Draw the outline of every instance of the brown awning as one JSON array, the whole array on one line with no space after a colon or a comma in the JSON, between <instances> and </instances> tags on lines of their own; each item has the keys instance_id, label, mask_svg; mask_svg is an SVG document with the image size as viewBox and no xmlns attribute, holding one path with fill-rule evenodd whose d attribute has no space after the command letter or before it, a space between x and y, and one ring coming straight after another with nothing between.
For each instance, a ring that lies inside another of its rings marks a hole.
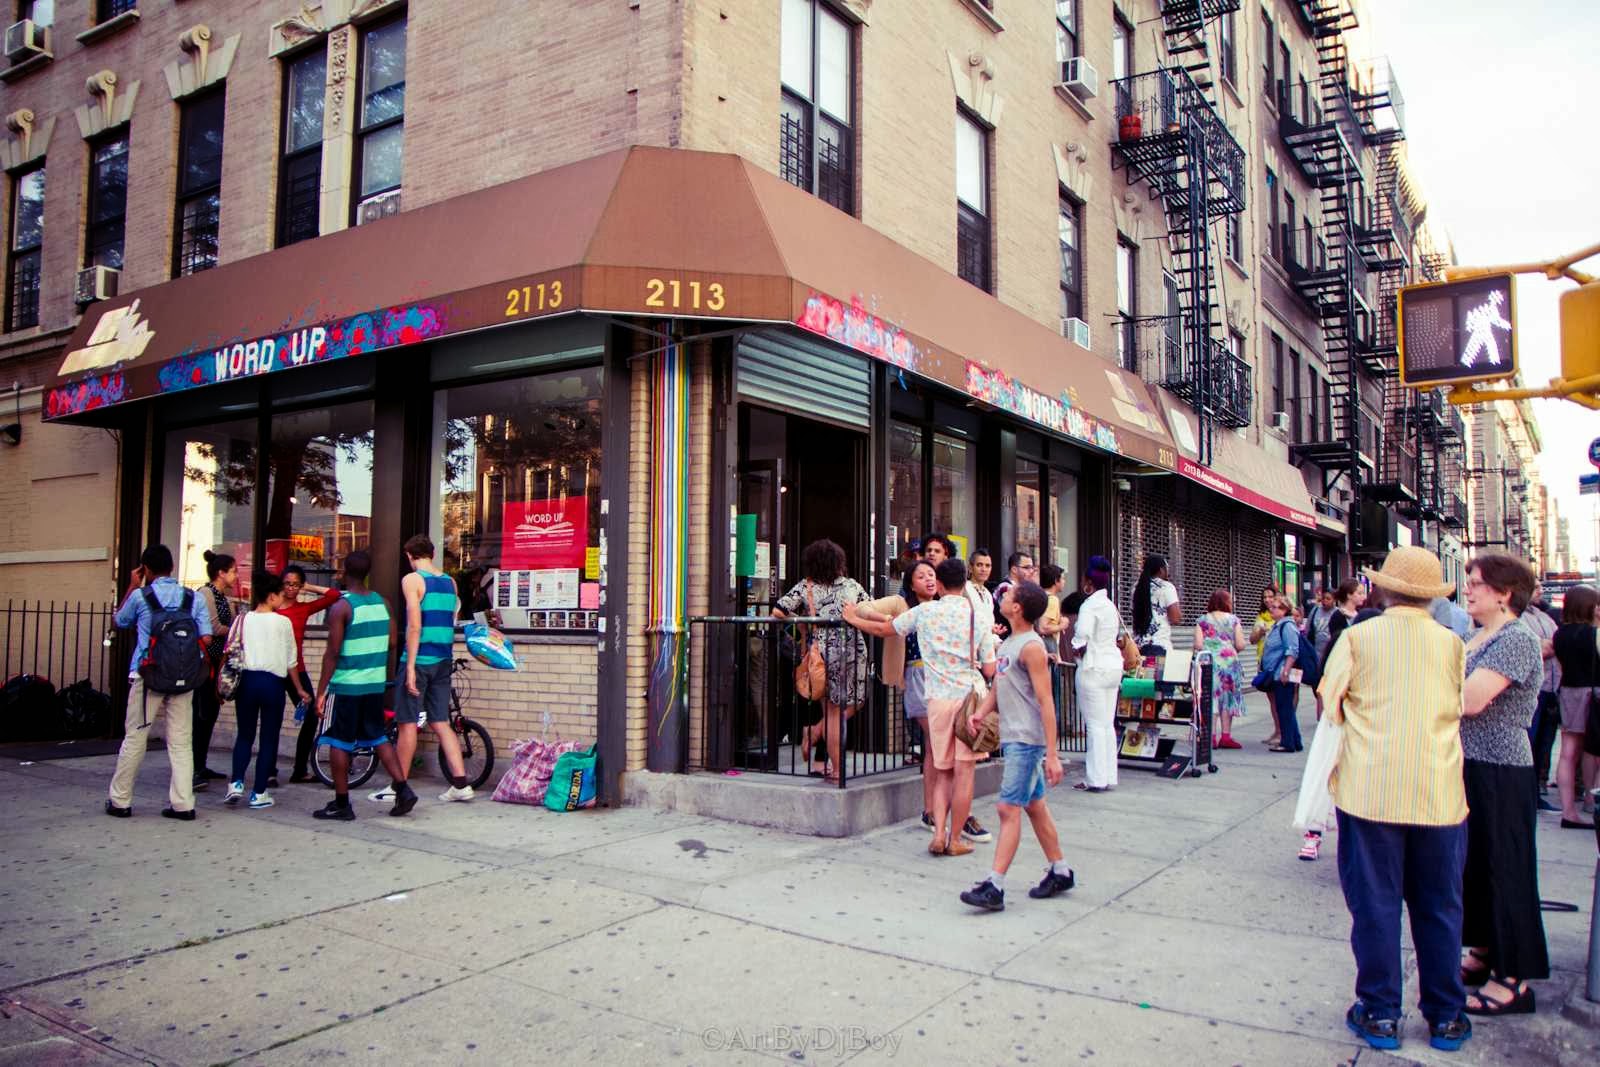
<instances>
[{"instance_id":1,"label":"brown awning","mask_svg":"<svg viewBox=\"0 0 1600 1067\"><path fill-rule=\"evenodd\" d=\"M1226 429L1219 428L1213 432L1211 464L1203 465L1198 462L1197 441L1198 426L1194 415L1174 398L1162 391L1153 389L1166 415L1180 454L1176 466L1179 474L1222 495L1279 519L1303 528L1318 529L1318 517L1298 469L1255 444Z\"/></svg>"},{"instance_id":2,"label":"brown awning","mask_svg":"<svg viewBox=\"0 0 1600 1067\"><path fill-rule=\"evenodd\" d=\"M59 378L47 397L47 417L70 417L104 406L396 347L471 330L580 311L791 323L1108 451L1172 467L1173 441L1142 382L863 224L737 156L636 146L117 297L89 309L69 343Z\"/></svg>"}]
</instances>

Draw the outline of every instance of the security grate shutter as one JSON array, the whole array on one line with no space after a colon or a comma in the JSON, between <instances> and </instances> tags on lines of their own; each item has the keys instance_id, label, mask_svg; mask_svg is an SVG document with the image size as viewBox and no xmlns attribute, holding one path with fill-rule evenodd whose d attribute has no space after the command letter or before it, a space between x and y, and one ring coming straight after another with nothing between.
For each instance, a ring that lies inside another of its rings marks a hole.
<instances>
[{"instance_id":1,"label":"security grate shutter","mask_svg":"<svg viewBox=\"0 0 1600 1067\"><path fill-rule=\"evenodd\" d=\"M870 416L870 371L868 358L839 350L821 341L771 330L743 334L737 349L737 380L739 396L798 414L861 430L868 429Z\"/></svg>"}]
</instances>

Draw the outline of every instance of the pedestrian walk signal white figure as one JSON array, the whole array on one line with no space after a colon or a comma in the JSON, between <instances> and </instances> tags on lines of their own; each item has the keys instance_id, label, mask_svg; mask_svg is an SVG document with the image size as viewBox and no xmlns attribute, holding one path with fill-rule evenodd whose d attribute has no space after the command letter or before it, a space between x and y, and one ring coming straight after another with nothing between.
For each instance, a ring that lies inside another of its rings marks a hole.
<instances>
[{"instance_id":1,"label":"pedestrian walk signal white figure","mask_svg":"<svg viewBox=\"0 0 1600 1067\"><path fill-rule=\"evenodd\" d=\"M1488 363L1498 366L1501 362L1500 352L1494 332L1496 328L1510 331L1513 325L1500 312L1506 298L1503 292L1497 290L1489 293L1486 301L1468 311L1464 319L1464 325L1470 336L1459 360L1461 367L1472 367L1477 363L1480 355L1486 356Z\"/></svg>"}]
</instances>

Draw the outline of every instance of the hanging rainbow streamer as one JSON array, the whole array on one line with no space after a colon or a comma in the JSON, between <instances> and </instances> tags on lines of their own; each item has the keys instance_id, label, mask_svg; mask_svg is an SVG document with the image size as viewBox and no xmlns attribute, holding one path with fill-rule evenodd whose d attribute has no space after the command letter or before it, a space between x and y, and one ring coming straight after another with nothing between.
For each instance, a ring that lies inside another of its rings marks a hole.
<instances>
[{"instance_id":1,"label":"hanging rainbow streamer","mask_svg":"<svg viewBox=\"0 0 1600 1067\"><path fill-rule=\"evenodd\" d=\"M690 388L689 358L679 345L670 345L656 356L653 390L651 527L651 577L649 601L649 628L655 644L648 694L650 723L649 766L652 771L682 771L686 750L688 640L686 634L688 491L689 438L688 421Z\"/></svg>"}]
</instances>

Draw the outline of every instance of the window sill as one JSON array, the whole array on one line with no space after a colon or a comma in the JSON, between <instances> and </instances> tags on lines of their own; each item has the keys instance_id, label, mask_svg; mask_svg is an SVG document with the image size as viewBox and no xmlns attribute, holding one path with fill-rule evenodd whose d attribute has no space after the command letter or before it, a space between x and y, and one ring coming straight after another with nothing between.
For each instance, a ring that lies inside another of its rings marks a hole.
<instances>
[{"instance_id":1,"label":"window sill","mask_svg":"<svg viewBox=\"0 0 1600 1067\"><path fill-rule=\"evenodd\" d=\"M88 45L116 34L125 28L137 24L140 19L140 11L135 8L96 25L76 35L76 40L82 44Z\"/></svg>"},{"instance_id":2,"label":"window sill","mask_svg":"<svg viewBox=\"0 0 1600 1067\"><path fill-rule=\"evenodd\" d=\"M1224 253L1223 260L1243 279L1247 280L1250 278L1250 274L1243 264Z\"/></svg>"},{"instance_id":3,"label":"window sill","mask_svg":"<svg viewBox=\"0 0 1600 1067\"><path fill-rule=\"evenodd\" d=\"M18 79L35 70L41 69L53 60L53 54L47 51L38 53L27 59L0 72L0 81L9 82Z\"/></svg>"},{"instance_id":4,"label":"window sill","mask_svg":"<svg viewBox=\"0 0 1600 1067\"><path fill-rule=\"evenodd\" d=\"M1004 26L987 7L978 0L959 0L971 12L976 19L992 32L997 33L1003 32Z\"/></svg>"},{"instance_id":5,"label":"window sill","mask_svg":"<svg viewBox=\"0 0 1600 1067\"><path fill-rule=\"evenodd\" d=\"M1237 107L1243 109L1245 105L1243 94L1233 81L1224 77L1219 77L1219 81L1226 89L1234 101Z\"/></svg>"},{"instance_id":6,"label":"window sill","mask_svg":"<svg viewBox=\"0 0 1600 1067\"><path fill-rule=\"evenodd\" d=\"M1091 109L1071 91L1064 88L1062 84L1058 83L1054 86L1055 93L1083 118L1087 122L1094 122L1095 116Z\"/></svg>"}]
</instances>

